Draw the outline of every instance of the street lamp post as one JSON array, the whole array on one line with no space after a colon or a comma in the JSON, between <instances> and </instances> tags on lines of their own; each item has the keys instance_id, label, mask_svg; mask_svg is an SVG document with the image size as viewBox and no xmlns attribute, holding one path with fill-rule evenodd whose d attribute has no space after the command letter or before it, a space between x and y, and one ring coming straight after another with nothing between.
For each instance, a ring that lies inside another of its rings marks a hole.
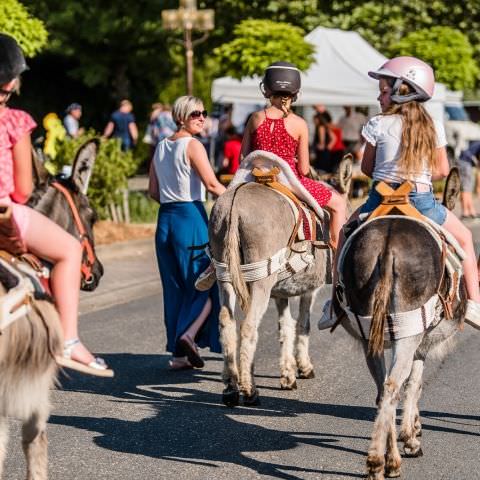
<instances>
[{"instance_id":1,"label":"street lamp post","mask_svg":"<svg viewBox=\"0 0 480 480\"><path fill-rule=\"evenodd\" d=\"M162 10L162 25L164 29L171 30L183 30L184 36L182 44L185 50L186 76L186 88L188 96L193 94L193 56L194 47L208 38L209 33L214 27L214 10L210 9L197 9L196 0L180 0L180 8L173 10ZM203 36L195 40L191 39L193 30L203 32Z\"/></svg>"}]
</instances>

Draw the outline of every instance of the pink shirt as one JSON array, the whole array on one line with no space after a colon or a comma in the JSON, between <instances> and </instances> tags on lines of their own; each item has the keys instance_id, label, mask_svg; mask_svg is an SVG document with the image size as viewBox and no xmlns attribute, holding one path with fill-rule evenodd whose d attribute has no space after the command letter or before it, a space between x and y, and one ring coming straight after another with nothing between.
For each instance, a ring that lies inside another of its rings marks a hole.
<instances>
[{"instance_id":1,"label":"pink shirt","mask_svg":"<svg viewBox=\"0 0 480 480\"><path fill-rule=\"evenodd\" d=\"M23 111L9 108L4 108L0 113L0 198L8 197L14 190L13 157L13 147L25 134L29 134L36 127L36 123L29 114Z\"/></svg>"}]
</instances>

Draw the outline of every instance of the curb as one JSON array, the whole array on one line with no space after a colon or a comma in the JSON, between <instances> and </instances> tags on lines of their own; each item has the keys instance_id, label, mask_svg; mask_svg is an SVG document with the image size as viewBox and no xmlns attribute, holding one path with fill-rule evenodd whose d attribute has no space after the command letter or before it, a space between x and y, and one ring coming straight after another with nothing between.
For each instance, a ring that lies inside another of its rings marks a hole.
<instances>
[{"instance_id":1,"label":"curb","mask_svg":"<svg viewBox=\"0 0 480 480\"><path fill-rule=\"evenodd\" d=\"M113 244L100 245L95 248L96 253L102 261L118 258L136 255L141 255L147 252L153 252L155 243L154 236L135 240L112 243Z\"/></svg>"}]
</instances>

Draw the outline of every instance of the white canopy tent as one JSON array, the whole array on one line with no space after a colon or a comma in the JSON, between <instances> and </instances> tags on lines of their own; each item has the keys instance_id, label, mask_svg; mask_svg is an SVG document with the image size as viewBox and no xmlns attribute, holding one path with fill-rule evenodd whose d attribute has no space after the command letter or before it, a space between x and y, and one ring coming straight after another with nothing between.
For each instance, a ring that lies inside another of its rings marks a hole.
<instances>
[{"instance_id":1,"label":"white canopy tent","mask_svg":"<svg viewBox=\"0 0 480 480\"><path fill-rule=\"evenodd\" d=\"M356 32L318 27L304 38L315 46L314 62L307 72L302 75L302 89L296 104L303 106L309 106L317 104L324 104L328 106L340 106L344 105L361 106L378 106L377 98L378 94L378 82L368 77L367 71L378 69L387 59L377 51ZM264 100L259 89L260 78L245 78L240 81L227 77L214 80L212 88L212 99L219 103L245 104L254 105L263 104ZM443 106L445 99L445 86L437 83L433 99L426 104L433 117L443 120Z\"/></svg>"}]
</instances>

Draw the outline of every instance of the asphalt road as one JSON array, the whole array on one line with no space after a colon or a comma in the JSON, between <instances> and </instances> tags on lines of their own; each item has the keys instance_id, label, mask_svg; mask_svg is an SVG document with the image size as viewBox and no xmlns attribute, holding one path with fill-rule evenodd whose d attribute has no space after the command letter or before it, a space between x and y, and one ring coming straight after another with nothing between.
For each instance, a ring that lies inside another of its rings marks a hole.
<instances>
[{"instance_id":1,"label":"asphalt road","mask_svg":"<svg viewBox=\"0 0 480 480\"><path fill-rule=\"evenodd\" d=\"M105 263L107 273L97 293L82 295L81 331L86 344L104 357L116 370L116 378L105 380L73 374L69 377L61 376L61 386L52 393L53 408L48 428L51 480L78 479L152 480L163 479L340 479L363 478L365 459L375 413L375 390L359 349L342 330L332 334L312 328L311 351L316 371L316 379L300 380L298 391L286 392L279 389L277 326L273 304L269 308L260 330L256 369L262 402L260 407L228 409L221 404L221 357L204 352L207 366L194 372L173 372L168 369L162 313L161 293L152 248L140 247L121 259L109 258ZM457 347L445 360L428 362L421 406L423 422L423 458L403 460L403 478L418 480L480 479L480 373L479 334L468 327L457 338ZM19 424L12 421L11 438L6 465L5 479L24 479L24 462L19 441ZM322 301L318 298L313 317L318 317Z\"/></svg>"}]
</instances>

